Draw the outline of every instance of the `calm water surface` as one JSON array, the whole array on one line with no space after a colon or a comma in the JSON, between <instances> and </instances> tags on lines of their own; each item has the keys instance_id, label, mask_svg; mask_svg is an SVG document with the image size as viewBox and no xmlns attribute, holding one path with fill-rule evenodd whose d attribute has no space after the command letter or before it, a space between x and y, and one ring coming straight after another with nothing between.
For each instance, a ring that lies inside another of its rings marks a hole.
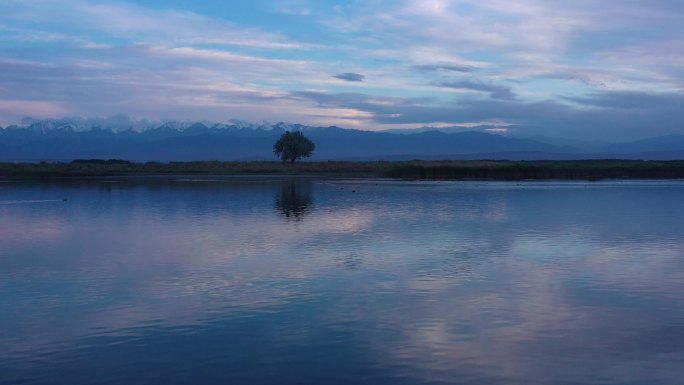
<instances>
[{"instance_id":1,"label":"calm water surface","mask_svg":"<svg viewBox=\"0 0 684 385\"><path fill-rule=\"evenodd\" d=\"M0 182L0 383L5 384L424 384L682 384L684 374L684 182L411 182L259 178L229 179L96 180L47 183Z\"/></svg>"}]
</instances>

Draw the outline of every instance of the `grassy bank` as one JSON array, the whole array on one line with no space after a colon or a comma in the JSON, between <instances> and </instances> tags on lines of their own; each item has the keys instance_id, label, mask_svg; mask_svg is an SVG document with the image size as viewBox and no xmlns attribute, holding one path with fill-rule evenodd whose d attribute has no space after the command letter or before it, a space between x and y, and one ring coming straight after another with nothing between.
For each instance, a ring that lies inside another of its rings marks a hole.
<instances>
[{"instance_id":1,"label":"grassy bank","mask_svg":"<svg viewBox=\"0 0 684 385\"><path fill-rule=\"evenodd\" d=\"M139 163L117 160L82 160L66 163L0 163L0 177L72 177L117 176L180 175L311 175L349 177L381 177L406 179L505 180L581 179L586 180L611 179L663 179L684 178L684 161L586 160L582 161L421 161L391 162L303 162L294 164L278 162L222 162L216 161L160 163L156 162Z\"/></svg>"},{"instance_id":2,"label":"grassy bank","mask_svg":"<svg viewBox=\"0 0 684 385\"><path fill-rule=\"evenodd\" d=\"M397 163L391 166L384 175L389 177L419 179L469 179L492 180L516 180L573 179L588 180L611 179L667 179L684 178L684 161L644 161L622 160L584 160L582 161L441 161L411 162Z\"/></svg>"},{"instance_id":3,"label":"grassy bank","mask_svg":"<svg viewBox=\"0 0 684 385\"><path fill-rule=\"evenodd\" d=\"M55 162L27 163L0 163L0 176L11 177L79 177L102 176L136 176L169 175L265 175L273 174L278 175L316 175L372 177L381 175L390 167L390 163L382 162L302 162L293 164L281 162L223 162L217 161L171 162L167 163L155 162L138 163L118 160L78 160L70 163Z\"/></svg>"}]
</instances>

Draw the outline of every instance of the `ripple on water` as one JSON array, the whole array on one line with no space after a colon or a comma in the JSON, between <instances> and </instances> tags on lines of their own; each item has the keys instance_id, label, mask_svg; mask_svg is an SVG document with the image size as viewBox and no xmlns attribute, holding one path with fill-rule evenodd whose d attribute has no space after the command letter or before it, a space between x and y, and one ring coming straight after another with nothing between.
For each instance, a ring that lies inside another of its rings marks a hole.
<instances>
[{"instance_id":1,"label":"ripple on water","mask_svg":"<svg viewBox=\"0 0 684 385\"><path fill-rule=\"evenodd\" d=\"M619 182L593 183L488 183L478 182L322 181L294 178L252 182L176 181L70 184L8 184L3 186L0 245L0 383L54 384L129 383L279 383L472 384L627 383L679 384L684 376L684 230L679 223L684 214L682 183ZM69 204L59 206L5 202L52 203L38 198L69 196Z\"/></svg>"}]
</instances>

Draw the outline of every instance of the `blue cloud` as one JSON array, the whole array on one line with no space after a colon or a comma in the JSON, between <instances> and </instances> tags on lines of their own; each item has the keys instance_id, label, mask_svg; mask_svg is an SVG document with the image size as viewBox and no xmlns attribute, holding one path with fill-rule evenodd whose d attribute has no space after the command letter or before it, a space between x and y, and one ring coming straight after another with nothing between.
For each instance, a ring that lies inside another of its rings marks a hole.
<instances>
[{"instance_id":1,"label":"blue cloud","mask_svg":"<svg viewBox=\"0 0 684 385\"><path fill-rule=\"evenodd\" d=\"M356 73L344 73L340 74L334 75L332 77L342 80L352 82L360 82L364 81L365 77L364 75Z\"/></svg>"},{"instance_id":2,"label":"blue cloud","mask_svg":"<svg viewBox=\"0 0 684 385\"><path fill-rule=\"evenodd\" d=\"M433 85L440 87L478 91L489 93L490 97L497 99L505 99L507 100L514 99L516 95L512 92L510 87L500 86L483 83L478 81L464 80L451 80L449 81L442 81L434 82Z\"/></svg>"},{"instance_id":3,"label":"blue cloud","mask_svg":"<svg viewBox=\"0 0 684 385\"><path fill-rule=\"evenodd\" d=\"M477 68L472 66L460 65L451 65L429 64L422 65L414 65L409 68L416 70L428 72L429 71L447 71L467 73L473 72L477 70Z\"/></svg>"},{"instance_id":4,"label":"blue cloud","mask_svg":"<svg viewBox=\"0 0 684 385\"><path fill-rule=\"evenodd\" d=\"M607 109L628 110L644 110L653 111L680 110L684 109L684 93L658 93L627 91L613 91L611 92L602 92L580 97L566 97L565 99L582 105Z\"/></svg>"},{"instance_id":5,"label":"blue cloud","mask_svg":"<svg viewBox=\"0 0 684 385\"><path fill-rule=\"evenodd\" d=\"M670 0L645 0L557 3L522 0L515 3L463 0L457 8L444 2L406 1L314 1L200 2L145 0L104 1L54 0L49 2L0 1L0 123L12 124L23 115L50 117L58 114L107 116L121 112L140 118L285 120L317 125L349 124L356 128L384 129L443 122L468 122L503 118L529 131L534 125L542 135L559 132L572 136L651 136L654 131L682 132L684 127L679 109L684 75L681 64L684 50L684 5ZM444 34L457 24L459 33ZM358 94L343 94L352 85ZM340 74L340 68L354 70Z\"/></svg>"},{"instance_id":6,"label":"blue cloud","mask_svg":"<svg viewBox=\"0 0 684 385\"><path fill-rule=\"evenodd\" d=\"M304 92L295 95L315 101L322 108L343 108L360 110L371 115L374 122L386 125L407 124L424 125L434 123L465 123L497 120L511 124L510 131L522 135L546 135L580 139L603 140L628 140L672 133L684 134L684 109L679 108L684 102L684 95L677 93L663 93L659 94L639 93L605 92L583 100L583 104L602 108L589 109L555 101L528 102L517 100L475 100L436 104L433 100L402 98L385 98L381 100L365 94ZM648 107L641 107L644 101Z\"/></svg>"}]
</instances>

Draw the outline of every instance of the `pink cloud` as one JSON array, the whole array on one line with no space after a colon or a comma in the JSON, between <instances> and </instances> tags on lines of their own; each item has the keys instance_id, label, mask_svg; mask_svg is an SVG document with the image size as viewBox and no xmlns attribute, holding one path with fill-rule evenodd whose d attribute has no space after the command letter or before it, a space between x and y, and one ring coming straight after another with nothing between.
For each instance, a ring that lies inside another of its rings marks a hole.
<instances>
[{"instance_id":1,"label":"pink cloud","mask_svg":"<svg viewBox=\"0 0 684 385\"><path fill-rule=\"evenodd\" d=\"M0 116L4 117L8 121L0 123L5 124L15 122L17 117L18 118L25 116L40 117L48 117L59 116L69 114L70 110L61 103L51 102L52 101L29 100L22 100L0 99Z\"/></svg>"}]
</instances>

